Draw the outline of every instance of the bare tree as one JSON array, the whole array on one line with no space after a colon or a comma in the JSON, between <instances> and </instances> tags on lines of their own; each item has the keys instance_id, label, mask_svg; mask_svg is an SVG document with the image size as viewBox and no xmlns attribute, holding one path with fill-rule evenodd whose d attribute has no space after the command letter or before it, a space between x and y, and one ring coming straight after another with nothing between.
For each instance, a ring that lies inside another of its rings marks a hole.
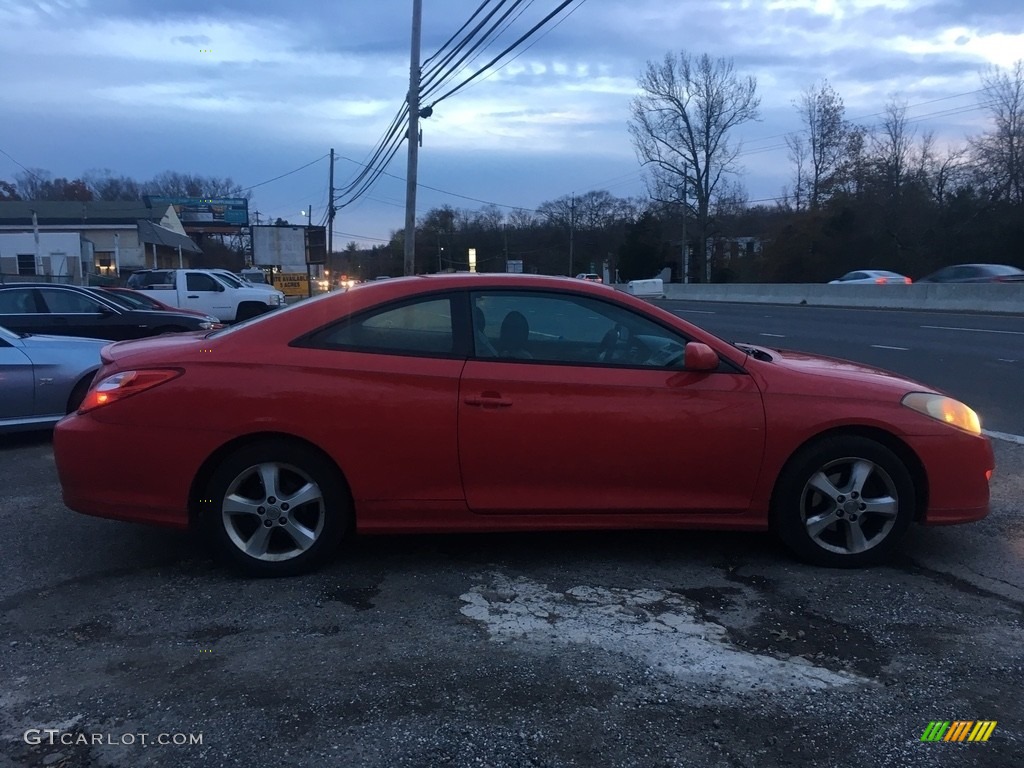
<instances>
[{"instance_id":1,"label":"bare tree","mask_svg":"<svg viewBox=\"0 0 1024 768\"><path fill-rule=\"evenodd\" d=\"M993 196L1016 205L1024 205L1024 58L1017 61L1009 72L994 66L984 72L981 79L984 90L982 98L990 110L994 123L994 130L970 142L977 161L990 181Z\"/></svg>"},{"instance_id":2,"label":"bare tree","mask_svg":"<svg viewBox=\"0 0 1024 768\"><path fill-rule=\"evenodd\" d=\"M116 201L141 200L142 194L142 186L135 180L126 176L117 176L111 169L89 170L83 177L93 194L95 200Z\"/></svg>"},{"instance_id":3,"label":"bare tree","mask_svg":"<svg viewBox=\"0 0 1024 768\"><path fill-rule=\"evenodd\" d=\"M893 97L885 106L885 117L878 133L874 139L873 148L876 163L885 188L890 196L894 197L899 195L910 176L914 158L913 154L914 130L909 127L906 115L906 103Z\"/></svg>"},{"instance_id":4,"label":"bare tree","mask_svg":"<svg viewBox=\"0 0 1024 768\"><path fill-rule=\"evenodd\" d=\"M507 216L508 226L514 229L529 229L533 227L537 224L537 218L533 212L525 209L517 208L510 211Z\"/></svg>"},{"instance_id":5,"label":"bare tree","mask_svg":"<svg viewBox=\"0 0 1024 768\"><path fill-rule=\"evenodd\" d=\"M807 176L808 152L807 143L802 135L797 133L787 135L785 139L789 152L789 159L794 163L793 193L793 203L795 210L802 210L806 205L808 180Z\"/></svg>"},{"instance_id":6,"label":"bare tree","mask_svg":"<svg viewBox=\"0 0 1024 768\"><path fill-rule=\"evenodd\" d=\"M661 63L650 62L637 82L642 92L632 102L629 129L638 157L649 170L652 196L663 202L685 203L692 191L698 227L698 259L703 258L710 232L712 200L723 174L738 173L737 158L741 147L729 143L730 132L743 123L757 119L760 101L756 94L756 78L737 75L732 59L712 59L706 54L697 57L682 51L677 55L667 54Z\"/></svg>"},{"instance_id":7,"label":"bare tree","mask_svg":"<svg viewBox=\"0 0 1024 768\"><path fill-rule=\"evenodd\" d=\"M209 177L172 171L165 171L143 185L146 194L165 197L194 197L211 198L242 197L249 198L251 194L230 178Z\"/></svg>"},{"instance_id":8,"label":"bare tree","mask_svg":"<svg viewBox=\"0 0 1024 768\"><path fill-rule=\"evenodd\" d=\"M941 155L936 151L934 133L930 132L923 134L920 153L920 177L925 185L931 198L941 209L947 205L950 195L968 184L968 176L965 158L968 152L967 148L949 148Z\"/></svg>"},{"instance_id":9,"label":"bare tree","mask_svg":"<svg viewBox=\"0 0 1024 768\"><path fill-rule=\"evenodd\" d=\"M53 178L49 171L39 168L30 168L15 175L16 190L22 200L47 200L52 190Z\"/></svg>"},{"instance_id":10,"label":"bare tree","mask_svg":"<svg viewBox=\"0 0 1024 768\"><path fill-rule=\"evenodd\" d=\"M825 79L824 80L805 89L796 105L805 127L808 167L806 183L809 206L814 211L831 192L834 177L842 162L849 128L844 118L845 108L842 100Z\"/></svg>"}]
</instances>

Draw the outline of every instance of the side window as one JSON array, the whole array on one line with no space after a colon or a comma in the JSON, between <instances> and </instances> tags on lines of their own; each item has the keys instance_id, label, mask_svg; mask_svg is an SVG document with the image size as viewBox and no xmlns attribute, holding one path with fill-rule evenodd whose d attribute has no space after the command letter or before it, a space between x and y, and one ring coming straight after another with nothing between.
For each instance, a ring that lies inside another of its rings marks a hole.
<instances>
[{"instance_id":1,"label":"side window","mask_svg":"<svg viewBox=\"0 0 1024 768\"><path fill-rule=\"evenodd\" d=\"M36 312L36 308L33 293L33 289L23 288L21 289L13 289L0 291L0 314L32 314Z\"/></svg>"},{"instance_id":2,"label":"side window","mask_svg":"<svg viewBox=\"0 0 1024 768\"><path fill-rule=\"evenodd\" d=\"M207 274L194 272L188 272L186 278L186 289L189 291L218 291L222 286L212 276Z\"/></svg>"},{"instance_id":3,"label":"side window","mask_svg":"<svg viewBox=\"0 0 1024 768\"><path fill-rule=\"evenodd\" d=\"M473 335L476 356L512 360L532 360L577 365L623 365L631 367L665 367L682 365L686 339L629 309L587 297L566 294L521 291L472 292Z\"/></svg>"},{"instance_id":4,"label":"side window","mask_svg":"<svg viewBox=\"0 0 1024 768\"><path fill-rule=\"evenodd\" d=\"M135 289L143 289L153 286L169 286L173 287L175 284L175 272L166 270L155 270L157 271L139 272L131 275L127 283L127 287Z\"/></svg>"},{"instance_id":5,"label":"side window","mask_svg":"<svg viewBox=\"0 0 1024 768\"><path fill-rule=\"evenodd\" d=\"M380 353L432 356L452 355L454 342L451 299L435 297L380 309L342 322L318 333L309 342L308 346Z\"/></svg>"},{"instance_id":6,"label":"side window","mask_svg":"<svg viewBox=\"0 0 1024 768\"><path fill-rule=\"evenodd\" d=\"M97 301L74 291L68 290L41 288L40 293L47 309L50 313L85 314L95 314L100 312L103 305Z\"/></svg>"}]
</instances>

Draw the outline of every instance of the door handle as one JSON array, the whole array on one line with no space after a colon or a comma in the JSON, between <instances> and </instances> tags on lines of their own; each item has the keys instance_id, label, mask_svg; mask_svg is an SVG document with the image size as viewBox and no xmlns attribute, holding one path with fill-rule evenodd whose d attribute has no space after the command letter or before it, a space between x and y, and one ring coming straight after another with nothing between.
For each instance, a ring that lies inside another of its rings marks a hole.
<instances>
[{"instance_id":1,"label":"door handle","mask_svg":"<svg viewBox=\"0 0 1024 768\"><path fill-rule=\"evenodd\" d=\"M464 398L464 403L468 405L489 408L508 407L512 405L512 401L502 397L496 393L484 393L479 396L469 396Z\"/></svg>"},{"instance_id":2,"label":"door handle","mask_svg":"<svg viewBox=\"0 0 1024 768\"><path fill-rule=\"evenodd\" d=\"M187 298L199 298L199 296L197 295L187 295Z\"/></svg>"}]
</instances>

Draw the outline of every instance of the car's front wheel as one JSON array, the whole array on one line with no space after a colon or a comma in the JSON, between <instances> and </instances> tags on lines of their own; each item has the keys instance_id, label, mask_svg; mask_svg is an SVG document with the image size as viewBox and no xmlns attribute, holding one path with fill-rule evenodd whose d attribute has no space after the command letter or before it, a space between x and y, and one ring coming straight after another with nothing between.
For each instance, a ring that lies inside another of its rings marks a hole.
<instances>
[{"instance_id":1,"label":"car's front wheel","mask_svg":"<svg viewBox=\"0 0 1024 768\"><path fill-rule=\"evenodd\" d=\"M200 505L207 525L219 550L227 559L247 573L259 576L288 576L310 571L321 565L336 549L351 520L351 504L346 487L336 467L322 455L308 446L288 441L267 441L243 447L224 460L209 480L205 497Z\"/></svg>"},{"instance_id":2,"label":"car's front wheel","mask_svg":"<svg viewBox=\"0 0 1024 768\"><path fill-rule=\"evenodd\" d=\"M788 463L779 480L773 499L771 518L772 528L787 546L804 560L829 567L855 567L876 563L884 559L897 547L913 520L916 501L913 480L903 461L887 447L873 440L858 436L837 436L820 441L804 448Z\"/></svg>"}]
</instances>

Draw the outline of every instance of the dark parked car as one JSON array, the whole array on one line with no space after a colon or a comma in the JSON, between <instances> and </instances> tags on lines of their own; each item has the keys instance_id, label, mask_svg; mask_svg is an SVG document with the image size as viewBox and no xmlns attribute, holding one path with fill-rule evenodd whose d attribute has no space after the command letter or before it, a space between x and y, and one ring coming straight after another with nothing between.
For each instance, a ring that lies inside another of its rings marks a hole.
<instances>
[{"instance_id":1,"label":"dark parked car","mask_svg":"<svg viewBox=\"0 0 1024 768\"><path fill-rule=\"evenodd\" d=\"M1024 270L1009 265L991 264L962 264L945 267L925 277L921 278L916 282L951 283L1024 282Z\"/></svg>"},{"instance_id":2,"label":"dark parked car","mask_svg":"<svg viewBox=\"0 0 1024 768\"><path fill-rule=\"evenodd\" d=\"M202 318L212 323L215 328L223 327L218 318L201 311L174 307L156 299L143 292L127 288L111 286L92 288L92 289L129 309L138 309L182 313Z\"/></svg>"},{"instance_id":3,"label":"dark parked car","mask_svg":"<svg viewBox=\"0 0 1024 768\"><path fill-rule=\"evenodd\" d=\"M139 310L129 309L89 289L76 286L39 283L15 283L0 286L0 325L18 333L48 334L117 340L136 339L171 332L209 330L214 327L211 322L193 315L175 312Z\"/></svg>"}]
</instances>

